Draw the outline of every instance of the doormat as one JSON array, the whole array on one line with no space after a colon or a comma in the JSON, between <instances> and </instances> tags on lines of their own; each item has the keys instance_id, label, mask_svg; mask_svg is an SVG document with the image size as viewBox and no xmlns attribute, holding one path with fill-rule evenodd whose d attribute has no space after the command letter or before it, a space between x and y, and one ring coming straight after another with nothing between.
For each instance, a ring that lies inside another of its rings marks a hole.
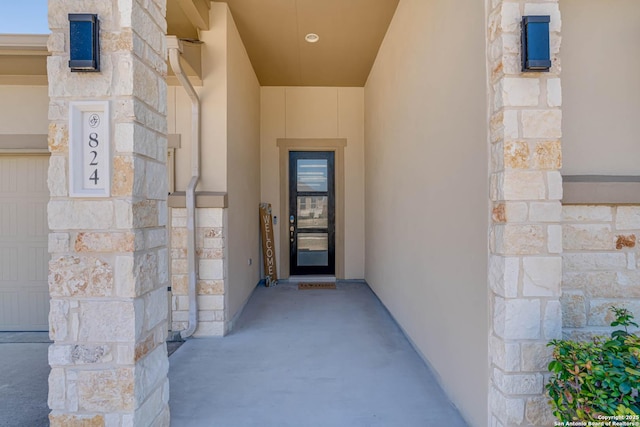
<instances>
[{"instance_id":1,"label":"doormat","mask_svg":"<svg viewBox=\"0 0 640 427\"><path fill-rule=\"evenodd\" d=\"M299 283L298 285L298 289L300 290L321 289L336 289L336 284L331 282L307 282L305 283Z\"/></svg>"}]
</instances>

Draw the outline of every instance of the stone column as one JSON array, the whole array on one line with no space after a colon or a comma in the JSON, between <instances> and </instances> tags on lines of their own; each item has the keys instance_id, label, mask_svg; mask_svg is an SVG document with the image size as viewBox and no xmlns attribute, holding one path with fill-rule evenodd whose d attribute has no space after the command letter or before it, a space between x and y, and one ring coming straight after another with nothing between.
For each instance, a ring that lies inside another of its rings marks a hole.
<instances>
[{"instance_id":1,"label":"stone column","mask_svg":"<svg viewBox=\"0 0 640 427\"><path fill-rule=\"evenodd\" d=\"M51 426L169 426L168 361L165 340L167 333L167 289L168 283L166 221L166 156L167 150L165 32L166 0L49 0L49 22L50 28L48 69L50 104L49 148L51 156L48 179L51 197L48 208L50 265L49 278L51 305L49 320L52 344L49 350L49 400ZM85 100L108 100L111 113L111 191L109 197L95 198L70 197L68 188L69 162L69 102ZM100 21L101 71L96 73L72 73L69 69L69 32L68 13L97 13Z\"/></svg>"},{"instance_id":2,"label":"stone column","mask_svg":"<svg viewBox=\"0 0 640 427\"><path fill-rule=\"evenodd\" d=\"M554 425L544 392L544 384L550 353L546 345L549 340L561 337L561 307L559 302L562 273L562 245L561 214L562 180L559 170L561 166L561 99L559 54L561 21L558 0L488 0L488 66L490 95L490 195L492 206L492 221L490 227L490 261L489 270L491 330L489 339L490 357L489 426L496 427ZM550 15L552 70L547 73L521 73L520 44L520 23L523 15Z\"/></svg>"}]
</instances>

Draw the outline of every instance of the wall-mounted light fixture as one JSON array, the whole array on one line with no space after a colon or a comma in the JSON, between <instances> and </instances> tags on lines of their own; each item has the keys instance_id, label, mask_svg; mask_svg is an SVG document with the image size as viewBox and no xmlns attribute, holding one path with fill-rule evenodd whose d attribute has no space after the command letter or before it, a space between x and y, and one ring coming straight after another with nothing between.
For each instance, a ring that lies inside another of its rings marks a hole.
<instances>
[{"instance_id":1,"label":"wall-mounted light fixture","mask_svg":"<svg viewBox=\"0 0 640 427\"><path fill-rule=\"evenodd\" d=\"M522 72L544 72L549 71L551 64L550 53L549 30L550 16L524 16L522 20L522 33L521 37L522 49Z\"/></svg>"},{"instance_id":2,"label":"wall-mounted light fixture","mask_svg":"<svg viewBox=\"0 0 640 427\"><path fill-rule=\"evenodd\" d=\"M69 14L68 17L70 24L70 57L69 66L72 72L96 72L100 70L99 28L99 21L96 14Z\"/></svg>"}]
</instances>

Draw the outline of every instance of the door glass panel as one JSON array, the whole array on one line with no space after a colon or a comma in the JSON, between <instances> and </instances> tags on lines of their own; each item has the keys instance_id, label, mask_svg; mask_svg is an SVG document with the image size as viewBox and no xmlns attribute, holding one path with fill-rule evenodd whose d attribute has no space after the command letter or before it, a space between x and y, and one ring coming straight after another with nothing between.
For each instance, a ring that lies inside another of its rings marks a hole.
<instances>
[{"instance_id":1,"label":"door glass panel","mask_svg":"<svg viewBox=\"0 0 640 427\"><path fill-rule=\"evenodd\" d=\"M300 233L297 237L297 250L298 266L328 266L328 235L325 233Z\"/></svg>"},{"instance_id":2,"label":"door glass panel","mask_svg":"<svg viewBox=\"0 0 640 427\"><path fill-rule=\"evenodd\" d=\"M327 174L328 172L328 163L326 159L297 159L297 192L326 192L328 188Z\"/></svg>"},{"instance_id":3,"label":"door glass panel","mask_svg":"<svg viewBox=\"0 0 640 427\"><path fill-rule=\"evenodd\" d=\"M308 197L298 197L297 220L297 225L299 229L316 228L328 228L328 197L324 196L316 196Z\"/></svg>"}]
</instances>

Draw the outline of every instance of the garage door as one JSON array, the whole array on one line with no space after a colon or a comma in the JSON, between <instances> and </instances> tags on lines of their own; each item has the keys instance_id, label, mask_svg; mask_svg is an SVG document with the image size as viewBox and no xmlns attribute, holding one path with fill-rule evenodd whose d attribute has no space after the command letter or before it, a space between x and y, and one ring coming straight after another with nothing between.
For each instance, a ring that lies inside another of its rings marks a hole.
<instances>
[{"instance_id":1,"label":"garage door","mask_svg":"<svg viewBox=\"0 0 640 427\"><path fill-rule=\"evenodd\" d=\"M49 298L47 280L49 256L47 246L48 235L47 218L47 204L49 196L47 185L48 156L39 155L23 156L0 155L0 330L9 331L43 331L48 329Z\"/></svg>"}]
</instances>

